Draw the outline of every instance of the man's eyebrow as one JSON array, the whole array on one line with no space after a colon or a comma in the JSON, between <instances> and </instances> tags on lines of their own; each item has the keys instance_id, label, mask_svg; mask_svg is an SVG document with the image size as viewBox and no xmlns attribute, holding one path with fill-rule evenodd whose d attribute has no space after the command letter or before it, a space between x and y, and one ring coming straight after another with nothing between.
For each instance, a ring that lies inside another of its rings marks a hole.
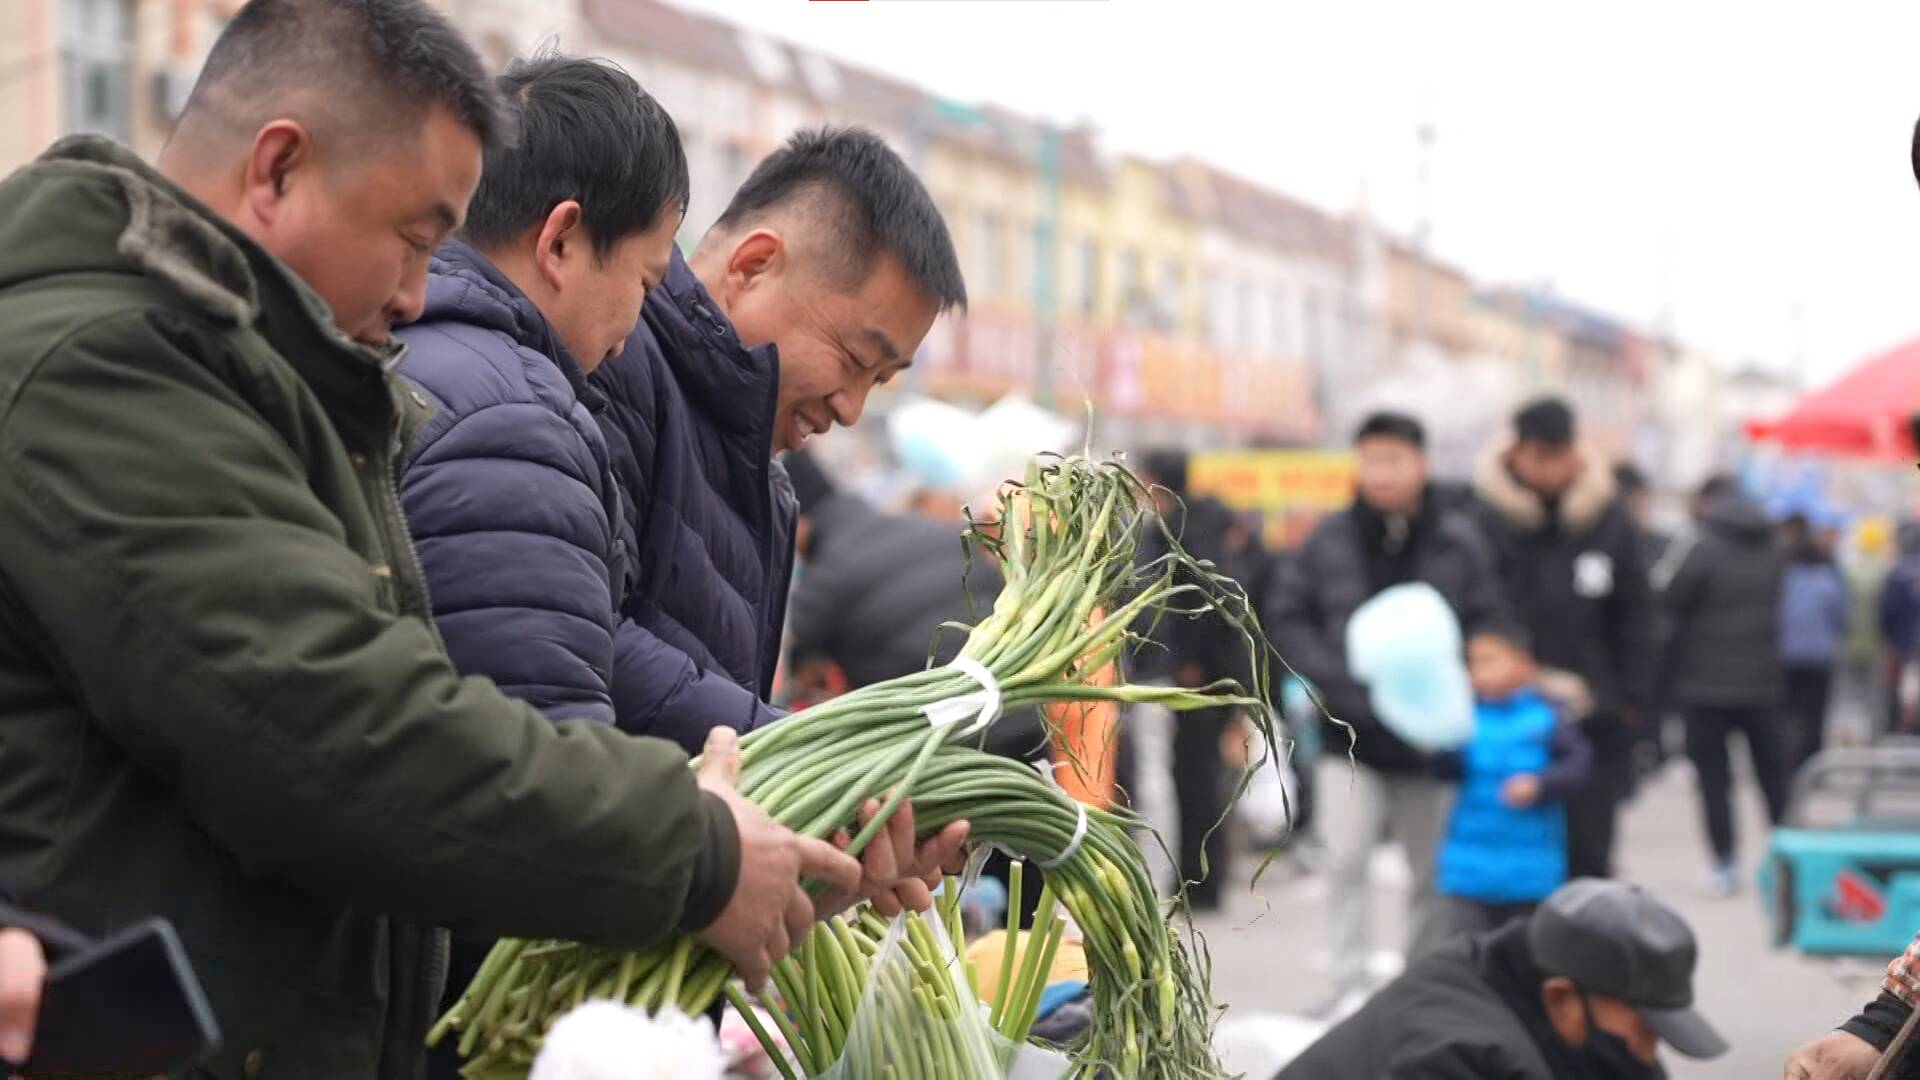
<instances>
[{"instance_id":1,"label":"man's eyebrow","mask_svg":"<svg viewBox=\"0 0 1920 1080\"><path fill-rule=\"evenodd\" d=\"M902 359L901 350L885 333L874 327L866 326L860 332L860 336L871 344L879 352L879 363L884 364L898 363Z\"/></svg>"}]
</instances>

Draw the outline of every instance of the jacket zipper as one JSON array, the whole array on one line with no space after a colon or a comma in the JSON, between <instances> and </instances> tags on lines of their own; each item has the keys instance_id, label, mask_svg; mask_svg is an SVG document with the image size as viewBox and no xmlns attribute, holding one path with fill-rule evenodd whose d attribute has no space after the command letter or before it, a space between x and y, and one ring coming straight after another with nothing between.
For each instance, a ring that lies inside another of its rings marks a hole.
<instances>
[{"instance_id":1,"label":"jacket zipper","mask_svg":"<svg viewBox=\"0 0 1920 1080\"><path fill-rule=\"evenodd\" d=\"M385 496L382 507L390 548L397 537L407 559L405 579L395 572L397 606L401 614L414 614L432 624L430 591L415 542L405 521L396 473L398 461L406 448L400 445L404 421L397 408L389 446L375 457L374 462L382 477ZM450 959L450 935L440 927L426 926L426 947L421 989L424 995L415 1026L423 1030L431 1025L445 991ZM409 610L414 604L409 600L417 602L418 610Z\"/></svg>"}]
</instances>

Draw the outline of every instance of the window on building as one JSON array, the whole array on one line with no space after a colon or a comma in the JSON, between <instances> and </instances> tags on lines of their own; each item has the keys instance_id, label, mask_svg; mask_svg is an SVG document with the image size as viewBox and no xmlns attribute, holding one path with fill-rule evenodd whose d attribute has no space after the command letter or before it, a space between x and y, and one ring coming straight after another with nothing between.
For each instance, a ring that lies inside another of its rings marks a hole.
<instances>
[{"instance_id":1,"label":"window on building","mask_svg":"<svg viewBox=\"0 0 1920 1080\"><path fill-rule=\"evenodd\" d=\"M1101 280L1099 245L1092 236L1082 238L1077 247L1078 251L1079 269L1076 276L1081 314L1092 316L1098 311Z\"/></svg>"},{"instance_id":2,"label":"window on building","mask_svg":"<svg viewBox=\"0 0 1920 1080\"><path fill-rule=\"evenodd\" d=\"M1304 299L1302 320L1304 345L1307 359L1317 362L1322 360L1326 342L1325 338L1322 305L1316 292L1308 291Z\"/></svg>"},{"instance_id":3,"label":"window on building","mask_svg":"<svg viewBox=\"0 0 1920 1080\"><path fill-rule=\"evenodd\" d=\"M61 46L64 100L64 127L68 133L102 134L130 143L132 136L132 0L61 0Z\"/></svg>"},{"instance_id":4,"label":"window on building","mask_svg":"<svg viewBox=\"0 0 1920 1080\"><path fill-rule=\"evenodd\" d=\"M1135 250L1128 250L1122 253L1119 284L1120 298L1123 306L1130 306L1140 300L1143 288L1141 255Z\"/></svg>"},{"instance_id":5,"label":"window on building","mask_svg":"<svg viewBox=\"0 0 1920 1080\"><path fill-rule=\"evenodd\" d=\"M999 297L1004 289L1003 273L1004 246L1003 227L1000 217L992 211L981 211L976 218L975 231L975 268L972 276L981 297Z\"/></svg>"},{"instance_id":6,"label":"window on building","mask_svg":"<svg viewBox=\"0 0 1920 1080\"><path fill-rule=\"evenodd\" d=\"M1259 341L1257 323L1259 312L1256 283L1249 277L1241 282L1239 291L1238 316L1238 331L1233 345L1245 352L1257 351Z\"/></svg>"},{"instance_id":7,"label":"window on building","mask_svg":"<svg viewBox=\"0 0 1920 1080\"><path fill-rule=\"evenodd\" d=\"M1050 241L1049 229L1044 225L1036 223L1032 230L1032 259L1027 289L1037 307L1045 301L1057 307L1060 299L1060 283L1051 271L1056 264L1052 261L1054 254L1054 246ZM1043 288L1047 295L1042 296Z\"/></svg>"}]
</instances>

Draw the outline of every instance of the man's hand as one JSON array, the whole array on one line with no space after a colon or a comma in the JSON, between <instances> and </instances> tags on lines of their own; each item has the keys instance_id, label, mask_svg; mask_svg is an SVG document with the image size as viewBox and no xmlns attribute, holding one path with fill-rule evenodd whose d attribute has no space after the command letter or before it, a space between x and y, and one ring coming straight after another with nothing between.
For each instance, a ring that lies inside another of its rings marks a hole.
<instances>
[{"instance_id":1,"label":"man's hand","mask_svg":"<svg viewBox=\"0 0 1920 1080\"><path fill-rule=\"evenodd\" d=\"M1858 1037L1843 1031L1837 1031L1798 1048L1787 1061L1784 1074L1785 1080L1865 1080L1879 1059L1880 1053L1872 1046Z\"/></svg>"},{"instance_id":2,"label":"man's hand","mask_svg":"<svg viewBox=\"0 0 1920 1080\"><path fill-rule=\"evenodd\" d=\"M0 1058L15 1064L23 1063L29 1055L46 973L44 950L36 938L19 929L0 930Z\"/></svg>"},{"instance_id":3,"label":"man's hand","mask_svg":"<svg viewBox=\"0 0 1920 1080\"><path fill-rule=\"evenodd\" d=\"M823 895L818 906L823 915L832 915L863 899L871 900L876 911L890 918L905 909L923 912L933 907L932 891L947 873L957 873L964 868L970 823L952 822L937 834L917 844L911 801L905 799L862 852L862 877L856 890ZM863 828L882 807L881 800L870 798L860 811L859 822ZM837 847L844 849L852 840L845 830L834 839Z\"/></svg>"},{"instance_id":4,"label":"man's hand","mask_svg":"<svg viewBox=\"0 0 1920 1080\"><path fill-rule=\"evenodd\" d=\"M1503 784L1501 790L1501 800L1507 806L1513 808L1528 808L1537 804L1541 794L1541 782L1538 776L1533 774L1518 774L1507 779Z\"/></svg>"},{"instance_id":5,"label":"man's hand","mask_svg":"<svg viewBox=\"0 0 1920 1080\"><path fill-rule=\"evenodd\" d=\"M740 873L732 896L718 918L697 936L728 959L753 990L763 984L773 964L788 954L804 937L817 917L814 902L801 884L803 878L824 881L829 893L857 889L862 871L859 863L824 841L803 837L779 824L757 806L734 791L740 768L737 734L730 728L714 728L707 739L697 777L700 786L725 800L733 814L740 841Z\"/></svg>"}]
</instances>

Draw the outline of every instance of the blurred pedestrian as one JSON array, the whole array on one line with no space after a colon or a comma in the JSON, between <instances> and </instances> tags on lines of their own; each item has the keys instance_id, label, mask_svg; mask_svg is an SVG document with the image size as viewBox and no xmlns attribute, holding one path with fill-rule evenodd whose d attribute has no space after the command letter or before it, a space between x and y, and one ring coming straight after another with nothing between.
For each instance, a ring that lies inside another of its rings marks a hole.
<instances>
[{"instance_id":1,"label":"blurred pedestrian","mask_svg":"<svg viewBox=\"0 0 1920 1080\"><path fill-rule=\"evenodd\" d=\"M1173 853L1173 869L1195 911L1216 910L1232 873L1232 849L1223 825L1231 792L1222 740L1236 721L1233 708L1216 708L1175 715L1162 705L1130 706L1123 727L1136 780L1135 791L1160 820L1152 821ZM1199 618L1164 618L1151 627L1151 641L1132 657L1132 681L1197 688L1222 678L1245 679L1249 646L1243 634L1215 614ZM1221 573L1238 578L1239 572L1227 545L1235 516L1218 498L1193 493L1188 484L1188 455L1180 449L1160 448L1142 455L1140 477L1152 485L1156 508L1168 530L1194 557L1213 562ZM1139 558L1149 564L1163 555L1167 544L1157 528L1147 531ZM1149 850L1149 863L1164 863L1160 854ZM1163 797L1170 779L1171 801Z\"/></svg>"},{"instance_id":2,"label":"blurred pedestrian","mask_svg":"<svg viewBox=\"0 0 1920 1080\"><path fill-rule=\"evenodd\" d=\"M1886 729L1891 732L1920 732L1920 522L1909 521L1901 524L1897 532L1899 554L1882 587L1878 605L1880 630L1887 647L1885 674L1887 697Z\"/></svg>"},{"instance_id":3,"label":"blurred pedestrian","mask_svg":"<svg viewBox=\"0 0 1920 1080\"><path fill-rule=\"evenodd\" d=\"M1838 677L1836 718L1845 724L1839 731L1850 743L1869 741L1882 725L1887 712L1887 643L1881 634L1880 599L1893 565L1892 526L1885 517L1869 516L1856 521L1841 566L1849 588L1850 605L1849 628Z\"/></svg>"},{"instance_id":4,"label":"blurred pedestrian","mask_svg":"<svg viewBox=\"0 0 1920 1080\"><path fill-rule=\"evenodd\" d=\"M1642 561L1652 589L1656 594L1664 582L1658 570L1682 542L1655 522L1653 506L1653 493L1645 474L1629 461L1615 465L1615 479L1639 538ZM1631 733L1632 777L1628 795L1668 761L1668 732L1680 727L1657 675L1659 667L1655 662L1648 680L1646 703ZM1652 603L1652 636L1656 656L1664 653L1672 638L1672 624L1662 605Z\"/></svg>"},{"instance_id":5,"label":"blurred pedestrian","mask_svg":"<svg viewBox=\"0 0 1920 1080\"><path fill-rule=\"evenodd\" d=\"M1285 567L1266 623L1274 644L1295 671L1310 682L1325 706L1324 757L1332 771L1320 789L1316 811L1328 849L1330 935L1334 994L1325 1010L1336 1014L1356 1008L1370 991L1371 859L1377 845L1392 841L1402 845L1412 870L1408 953L1425 953L1444 937L1444 918L1434 884L1434 858L1446 817L1448 785L1431 775L1431 757L1397 737L1375 714L1368 690L1351 672L1347 650L1347 623L1370 599L1395 586L1424 582L1439 592L1470 636L1500 614L1499 589L1483 538L1466 515L1441 509L1431 498L1425 431L1417 419L1385 411L1366 418L1355 433L1356 495L1352 506L1324 520ZM1349 746L1357 767L1346 768Z\"/></svg>"},{"instance_id":6,"label":"blurred pedestrian","mask_svg":"<svg viewBox=\"0 0 1920 1080\"><path fill-rule=\"evenodd\" d=\"M1786 720L1782 767L1788 781L1823 747L1834 675L1849 630L1850 598L1848 587L1831 551L1804 515L1794 514L1782 524L1781 535L1787 561L1781 588L1780 653L1785 668Z\"/></svg>"},{"instance_id":7,"label":"blurred pedestrian","mask_svg":"<svg viewBox=\"0 0 1920 1080\"><path fill-rule=\"evenodd\" d=\"M1710 1059L1725 1053L1728 1044L1694 1007L1697 948L1692 930L1678 913L1632 884L1583 878L1557 889L1534 913L1488 933L1468 936L1415 965L1354 1015L1335 1027L1278 1075L1278 1080L1658 1080L1666 1075L1658 1057L1662 1044L1689 1058Z\"/></svg>"},{"instance_id":8,"label":"blurred pedestrian","mask_svg":"<svg viewBox=\"0 0 1920 1080\"><path fill-rule=\"evenodd\" d=\"M1777 824L1784 814L1787 790L1780 713L1785 701L1785 674L1780 652L1780 616L1784 562L1767 515L1724 480L1710 481L1697 505L1701 531L1663 595L1675 623L1675 641L1667 656L1674 701L1685 713L1687 751L1695 766L1712 859L1710 887L1717 895L1730 895L1739 888L1732 807L1733 779L1727 741L1734 732L1743 734L1770 819Z\"/></svg>"},{"instance_id":9,"label":"blurred pedestrian","mask_svg":"<svg viewBox=\"0 0 1920 1080\"><path fill-rule=\"evenodd\" d=\"M1633 744L1649 718L1655 659L1654 608L1644 556L1644 541L1625 501L1619 495L1612 466L1579 439L1575 414L1565 401L1547 397L1527 404L1513 416L1511 432L1483 456L1475 473L1478 519L1489 538L1507 602L1519 613L1540 664L1580 675L1592 692L1596 706L1582 725L1595 753L1591 780L1568 800L1569 873L1576 878L1611 875L1617 808L1633 784Z\"/></svg>"},{"instance_id":10,"label":"blurred pedestrian","mask_svg":"<svg viewBox=\"0 0 1920 1080\"><path fill-rule=\"evenodd\" d=\"M1567 835L1564 804L1589 778L1593 753L1578 723L1586 690L1578 677L1556 672L1563 688L1571 679L1573 690L1550 691L1519 630L1497 626L1480 632L1468 642L1468 665L1477 701L1474 734L1463 750L1442 755L1442 774L1461 781L1438 858L1438 889L1447 900L1449 934L1488 931L1532 910L1567 880ZM1555 697L1577 699L1567 704Z\"/></svg>"},{"instance_id":11,"label":"blurred pedestrian","mask_svg":"<svg viewBox=\"0 0 1920 1080\"><path fill-rule=\"evenodd\" d=\"M1878 997L1835 1031L1795 1050L1786 1064L1785 1080L1865 1080L1911 1015L1920 992L1920 934L1906 950L1889 964ZM1920 1045L1911 1045L1886 1076L1887 1080L1920 1080Z\"/></svg>"}]
</instances>

